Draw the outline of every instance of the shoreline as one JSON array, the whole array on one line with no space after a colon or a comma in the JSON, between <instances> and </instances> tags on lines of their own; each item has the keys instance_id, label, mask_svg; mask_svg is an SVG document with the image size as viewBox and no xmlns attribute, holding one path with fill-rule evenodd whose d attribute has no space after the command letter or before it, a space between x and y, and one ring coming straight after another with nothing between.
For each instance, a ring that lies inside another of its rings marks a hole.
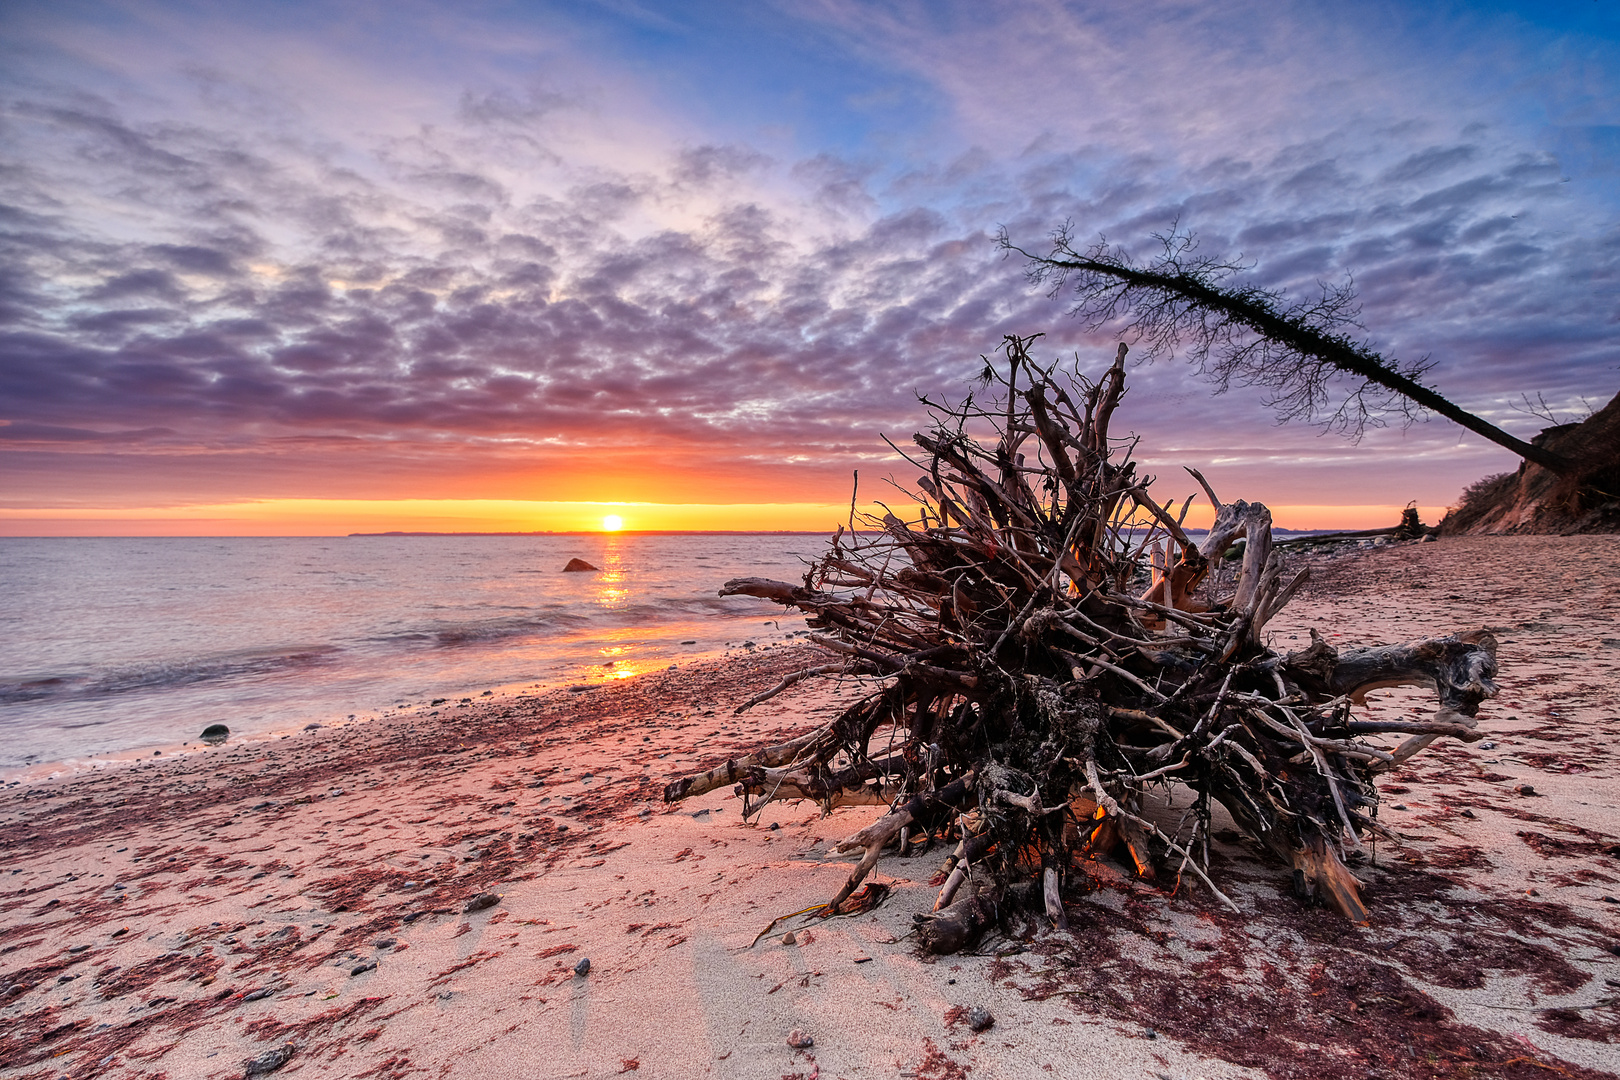
<instances>
[{"instance_id":1,"label":"shoreline","mask_svg":"<svg viewBox=\"0 0 1620 1080\"><path fill-rule=\"evenodd\" d=\"M771 919L828 899L850 867L829 848L879 811L777 803L746 825L728 788L670 807L660 801L665 781L826 722L859 687L814 679L736 718L729 711L819 651L796 645L690 664L576 694L564 687L270 737L237 739L194 755L149 757L0 790L0 1069L0 1077L241 1077L245 1059L285 1045L294 1049L278 1076L897 1076L1249 1077L1614 1075L1620 1053L1613 999L1620 980L1620 631L1620 538L1449 539L1312 561L1314 580L1268 629L1284 641L1318 626L1336 644L1372 645L1489 624L1501 640L1501 694L1480 712L1489 743L1440 743L1381 781L1388 838L1362 876L1374 921L1364 928L1292 900L1284 874L1237 839L1216 843L1211 874L1245 911L1233 917L1192 882L1173 895L1102 864L1093 889L1068 900L1074 931L988 940L976 956L916 957L905 938L943 853L881 860L875 875L893 891L876 911L812 924L796 919L749 947ZM975 1035L960 1020L969 1006L989 1008L996 1025ZM787 1047L791 1028L812 1034L813 1048ZM499 901L475 912L462 907L486 891ZM1397 693L1371 710L1405 707Z\"/></svg>"},{"instance_id":2,"label":"shoreline","mask_svg":"<svg viewBox=\"0 0 1620 1080\"><path fill-rule=\"evenodd\" d=\"M335 730L361 725L437 715L429 710L456 709L467 699L480 708L514 704L520 700L558 692L573 692L577 686L593 692L669 671L726 662L739 655L760 654L793 645L774 643L748 652L736 647L683 654L680 660L666 665L664 657L650 661L641 669L615 667L611 673L599 671L599 665L582 665L559 677L533 682L517 681L448 693L439 705L424 703L338 718L333 714L312 714L294 721L291 726L280 726L262 730L233 730L223 746L241 746L296 737L314 730ZM100 771L102 764L126 768L155 756L178 760L204 755L223 747L203 744L199 732L209 724L205 722L198 727L199 734L185 741L153 742L97 754L36 762L18 767L0 768L0 788L64 779Z\"/></svg>"}]
</instances>

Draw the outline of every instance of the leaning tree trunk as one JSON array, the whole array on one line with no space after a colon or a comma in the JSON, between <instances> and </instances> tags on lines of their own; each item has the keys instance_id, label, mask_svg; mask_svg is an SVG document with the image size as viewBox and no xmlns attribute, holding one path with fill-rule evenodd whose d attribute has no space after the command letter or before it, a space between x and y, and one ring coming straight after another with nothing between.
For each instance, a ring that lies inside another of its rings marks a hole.
<instances>
[{"instance_id":1,"label":"leaning tree trunk","mask_svg":"<svg viewBox=\"0 0 1620 1080\"><path fill-rule=\"evenodd\" d=\"M917 436L916 521L887 513L866 532L839 531L799 585L749 577L728 582L721 594L758 596L803 611L815 641L838 659L789 677L742 707L760 703L803 678L835 671L880 676L879 688L819 730L668 784L669 802L735 783L749 816L776 799L813 799L829 812L840 805L888 805L890 812L838 845L861 856L828 912L850 897L890 844L937 838L955 842L938 904L920 937L938 951L959 948L1015 894L1063 926L1062 885L1078 856L1117 849L1142 875L1194 873L1222 903L1232 904L1205 872L1212 800L1293 873L1295 886L1360 922L1368 916L1343 856L1360 848L1376 796L1371 780L1443 736L1472 740L1478 705L1495 692L1494 640L1483 632L1339 654L1313 633L1310 647L1283 655L1266 646L1262 631L1305 581L1305 570L1287 579L1263 504L1219 501L1201 475L1192 471L1218 512L1201 546L1182 529L1189 503L1160 505L1109 436L1109 422L1124 392L1124 344L1100 381L1060 380L1028 357L1028 339L1007 338L1005 376L987 368L1002 392L994 404L931 405L935 426ZM1349 707L1371 689L1405 684L1431 686L1439 701L1432 720L1355 721ZM1183 783L1197 795L1187 831L1169 834L1141 812L1149 785ZM1208 570L1243 538L1241 570L1231 594L1199 602ZM1362 735L1409 734L1397 748L1380 748Z\"/></svg>"}]
</instances>

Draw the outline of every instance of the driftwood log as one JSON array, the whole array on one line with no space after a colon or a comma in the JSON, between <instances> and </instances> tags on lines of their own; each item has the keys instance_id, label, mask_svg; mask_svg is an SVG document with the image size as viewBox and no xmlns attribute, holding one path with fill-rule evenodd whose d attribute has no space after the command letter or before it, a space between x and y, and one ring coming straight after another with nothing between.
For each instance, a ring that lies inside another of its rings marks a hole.
<instances>
[{"instance_id":1,"label":"driftwood log","mask_svg":"<svg viewBox=\"0 0 1620 1080\"><path fill-rule=\"evenodd\" d=\"M802 679L835 672L872 677L875 689L821 729L668 784L669 802L734 784L749 816L774 799L812 799L828 812L842 805L885 805L889 812L838 845L859 861L825 911L837 911L891 845L953 844L935 914L919 918L924 947L946 953L967 944L1009 904L1035 910L1064 926L1063 891L1080 858L1115 851L1143 877L1192 873L1222 902L1235 907L1207 874L1212 800L1291 872L1295 888L1359 922L1369 917L1345 860L1360 852L1377 798L1372 779L1444 736L1473 741L1479 704L1495 692L1495 641L1483 631L1380 648L1336 651L1313 631L1310 647L1282 654L1265 645L1262 631L1306 579L1304 570L1286 580L1264 504L1220 501L1197 470L1188 470L1217 508L1213 526L1199 544L1183 528L1190 501L1160 505L1108 425L1125 391L1124 345L1097 382L1039 366L1029 355L1031 339L1008 337L1004 365L987 361L983 380L990 399L949 405L925 400L934 425L916 436L915 521L892 513L841 529L798 584L751 578L729 581L721 594L758 596L804 612L815 641L836 659L790 676L738 709L766 700ZM1438 698L1432 717L1374 722L1353 719L1351 706L1373 689L1400 685L1428 686ZM1145 793L1153 785L1183 784L1195 797L1182 826L1168 832L1142 813ZM1206 596L1209 571L1242 540L1241 568L1229 593ZM1364 736L1409 735L1391 748Z\"/></svg>"}]
</instances>

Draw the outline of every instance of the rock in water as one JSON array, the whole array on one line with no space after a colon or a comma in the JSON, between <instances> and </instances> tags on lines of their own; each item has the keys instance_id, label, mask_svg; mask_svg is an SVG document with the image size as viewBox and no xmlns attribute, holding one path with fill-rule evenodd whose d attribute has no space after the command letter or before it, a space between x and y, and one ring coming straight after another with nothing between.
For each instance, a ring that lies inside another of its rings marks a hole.
<instances>
[{"instance_id":1,"label":"rock in water","mask_svg":"<svg viewBox=\"0 0 1620 1080\"><path fill-rule=\"evenodd\" d=\"M200 738L205 742L211 745L217 745L226 741L230 734L228 726L222 723L214 723L205 728L201 733Z\"/></svg>"},{"instance_id":2,"label":"rock in water","mask_svg":"<svg viewBox=\"0 0 1620 1080\"><path fill-rule=\"evenodd\" d=\"M244 1062L245 1076L248 1080L277 1071L291 1059L297 1049L289 1043L264 1052Z\"/></svg>"},{"instance_id":3,"label":"rock in water","mask_svg":"<svg viewBox=\"0 0 1620 1080\"><path fill-rule=\"evenodd\" d=\"M463 909L463 913L471 913L483 910L496 905L499 901L499 895L487 892L478 895L467 901Z\"/></svg>"},{"instance_id":4,"label":"rock in water","mask_svg":"<svg viewBox=\"0 0 1620 1080\"><path fill-rule=\"evenodd\" d=\"M599 568L579 558L571 558L564 568L562 572L599 572Z\"/></svg>"}]
</instances>

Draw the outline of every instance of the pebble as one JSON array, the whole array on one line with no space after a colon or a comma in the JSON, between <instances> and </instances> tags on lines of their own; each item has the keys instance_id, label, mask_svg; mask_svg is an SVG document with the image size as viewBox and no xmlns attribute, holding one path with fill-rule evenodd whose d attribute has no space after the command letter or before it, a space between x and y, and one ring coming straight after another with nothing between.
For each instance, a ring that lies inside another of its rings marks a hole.
<instances>
[{"instance_id":1,"label":"pebble","mask_svg":"<svg viewBox=\"0 0 1620 1080\"><path fill-rule=\"evenodd\" d=\"M781 944L785 946L791 946L796 944L797 940L795 933L790 931L783 935L781 939Z\"/></svg>"},{"instance_id":2,"label":"pebble","mask_svg":"<svg viewBox=\"0 0 1620 1080\"><path fill-rule=\"evenodd\" d=\"M288 1043L264 1052L257 1056L244 1061L245 1077L250 1078L269 1074L278 1070L292 1058L296 1049L292 1044Z\"/></svg>"},{"instance_id":3,"label":"pebble","mask_svg":"<svg viewBox=\"0 0 1620 1080\"><path fill-rule=\"evenodd\" d=\"M814 1040L811 1036L800 1029L795 1028L790 1031L786 1038L787 1045L796 1049L806 1049L814 1045Z\"/></svg>"},{"instance_id":4,"label":"pebble","mask_svg":"<svg viewBox=\"0 0 1620 1080\"><path fill-rule=\"evenodd\" d=\"M976 1006L970 1009L966 1015L966 1020L970 1029L975 1032L982 1032L994 1025L994 1016L985 1008Z\"/></svg>"},{"instance_id":5,"label":"pebble","mask_svg":"<svg viewBox=\"0 0 1620 1080\"><path fill-rule=\"evenodd\" d=\"M501 897L493 893L486 892L478 895L467 901L463 908L463 913L471 913L483 910L496 905Z\"/></svg>"},{"instance_id":6,"label":"pebble","mask_svg":"<svg viewBox=\"0 0 1620 1080\"><path fill-rule=\"evenodd\" d=\"M353 967L350 972L351 977L358 976L377 969L378 965L376 961L372 960L361 963Z\"/></svg>"},{"instance_id":7,"label":"pebble","mask_svg":"<svg viewBox=\"0 0 1620 1080\"><path fill-rule=\"evenodd\" d=\"M1515 790L1517 794L1527 797L1537 797L1539 794L1532 785L1526 784L1516 786Z\"/></svg>"},{"instance_id":8,"label":"pebble","mask_svg":"<svg viewBox=\"0 0 1620 1080\"><path fill-rule=\"evenodd\" d=\"M273 996L274 990L270 988L260 988L244 994L242 998L242 1002L251 1002L260 1000Z\"/></svg>"},{"instance_id":9,"label":"pebble","mask_svg":"<svg viewBox=\"0 0 1620 1080\"><path fill-rule=\"evenodd\" d=\"M574 967L574 971L576 975L582 977L587 975L591 969L591 960L587 957L581 959Z\"/></svg>"}]
</instances>

